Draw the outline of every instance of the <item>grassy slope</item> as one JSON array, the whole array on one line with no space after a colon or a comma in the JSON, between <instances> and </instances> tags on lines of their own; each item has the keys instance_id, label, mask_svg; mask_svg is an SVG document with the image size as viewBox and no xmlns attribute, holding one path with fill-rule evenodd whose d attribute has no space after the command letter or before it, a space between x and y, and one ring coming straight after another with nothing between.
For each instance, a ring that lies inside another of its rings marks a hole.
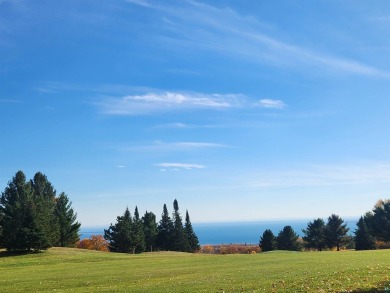
<instances>
[{"instance_id":1,"label":"grassy slope","mask_svg":"<svg viewBox=\"0 0 390 293\"><path fill-rule=\"evenodd\" d=\"M253 255L214 255L171 253L159 253L136 255L105 253L74 249L53 248L43 253L18 256L0 257L0 292L151 292L276 292L280 291L303 292L341 292L345 290L362 290L373 288L382 288L389 286L390 274L390 250L358 252L349 251L341 252L312 252L300 253L276 252Z\"/></svg>"}]
</instances>

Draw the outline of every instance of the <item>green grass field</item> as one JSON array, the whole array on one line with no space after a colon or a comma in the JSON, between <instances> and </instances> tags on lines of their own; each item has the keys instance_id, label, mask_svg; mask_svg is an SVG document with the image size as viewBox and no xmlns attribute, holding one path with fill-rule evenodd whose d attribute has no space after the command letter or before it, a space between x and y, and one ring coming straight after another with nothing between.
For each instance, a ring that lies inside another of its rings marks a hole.
<instances>
[{"instance_id":1,"label":"green grass field","mask_svg":"<svg viewBox=\"0 0 390 293\"><path fill-rule=\"evenodd\" d=\"M353 251L331 252L275 252L250 255L216 255L173 253L147 253L139 255L131 255L62 248L54 248L42 253L13 256L8 256L3 252L0 259L0 292L165 292L362 292L390 292L390 250L367 251L357 252Z\"/></svg>"}]
</instances>

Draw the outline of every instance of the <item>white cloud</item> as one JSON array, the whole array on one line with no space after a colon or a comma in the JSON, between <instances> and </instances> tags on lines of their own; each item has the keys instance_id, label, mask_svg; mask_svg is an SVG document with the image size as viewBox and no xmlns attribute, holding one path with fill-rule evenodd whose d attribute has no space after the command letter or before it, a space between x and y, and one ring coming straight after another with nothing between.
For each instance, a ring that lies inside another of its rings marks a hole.
<instances>
[{"instance_id":1,"label":"white cloud","mask_svg":"<svg viewBox=\"0 0 390 293\"><path fill-rule=\"evenodd\" d=\"M226 145L214 143L196 142L178 142L176 143L172 143L171 145L173 146L189 148L206 148L223 147L227 147Z\"/></svg>"},{"instance_id":2,"label":"white cloud","mask_svg":"<svg viewBox=\"0 0 390 293\"><path fill-rule=\"evenodd\" d=\"M259 106L262 107L267 108L282 109L286 107L287 106L284 102L280 100L266 99L261 99L259 102Z\"/></svg>"},{"instance_id":3,"label":"white cloud","mask_svg":"<svg viewBox=\"0 0 390 293\"><path fill-rule=\"evenodd\" d=\"M234 107L240 107L245 101L245 96L238 94L212 94L190 93L168 92L162 93L149 93L141 95L129 95L118 99L114 98L105 99L97 104L102 108L103 113L113 115L141 115L187 109L211 109L215 110L226 109Z\"/></svg>"},{"instance_id":4,"label":"white cloud","mask_svg":"<svg viewBox=\"0 0 390 293\"><path fill-rule=\"evenodd\" d=\"M183 47L189 50L202 49L213 51L219 54L227 54L236 58L243 58L250 62L266 63L273 66L289 68L296 71L307 72L312 76L314 67L318 73L326 74L330 72L334 74L344 73L385 78L390 78L390 72L349 58L338 57L337 53L320 51L310 48L310 44L302 45L299 40L295 42L290 40L289 42L283 41L280 33L278 37L274 36L275 29L269 30L270 25L262 23L253 17L246 17L228 7L219 8L206 4L194 1L182 2L182 5L170 5L165 2L149 1L147 7L164 14L165 19L170 18L175 20L164 24L165 31L170 31L169 35L156 37L160 41L166 42L174 48ZM132 1L134 5L138 1Z\"/></svg>"},{"instance_id":5,"label":"white cloud","mask_svg":"<svg viewBox=\"0 0 390 293\"><path fill-rule=\"evenodd\" d=\"M198 124L189 124L178 122L176 123L174 123L162 124L154 126L153 128L168 128L187 129L191 129L208 128L214 128L221 127L216 125Z\"/></svg>"},{"instance_id":6,"label":"white cloud","mask_svg":"<svg viewBox=\"0 0 390 293\"><path fill-rule=\"evenodd\" d=\"M162 171L170 170L174 171L185 170L199 169L203 169L206 167L203 165L197 164L179 163L159 163L161 164L156 164L155 166L163 168L164 169L159 169Z\"/></svg>"},{"instance_id":7,"label":"white cloud","mask_svg":"<svg viewBox=\"0 0 390 293\"><path fill-rule=\"evenodd\" d=\"M119 148L123 151L131 151L135 150L146 151L187 151L196 149L229 147L228 145L221 144L217 143L205 142L177 142L169 143L157 141L152 144L148 145L135 146L125 147Z\"/></svg>"},{"instance_id":8,"label":"white cloud","mask_svg":"<svg viewBox=\"0 0 390 293\"><path fill-rule=\"evenodd\" d=\"M157 113L170 112L182 110L219 110L228 109L249 108L258 105L264 108L273 108L282 109L287 106L282 100L262 99L258 104L254 103L250 98L242 94L214 94L192 93L169 92L159 93L157 92L138 95L128 95L121 98L106 98L96 104L101 107L103 113L110 115L144 115ZM170 127L183 128L188 126L181 123L169 124Z\"/></svg>"},{"instance_id":9,"label":"white cloud","mask_svg":"<svg viewBox=\"0 0 390 293\"><path fill-rule=\"evenodd\" d=\"M184 129L190 128L194 127L192 126L191 125L179 122L175 122L177 123L173 123L161 124L153 127L156 128L173 128Z\"/></svg>"}]
</instances>

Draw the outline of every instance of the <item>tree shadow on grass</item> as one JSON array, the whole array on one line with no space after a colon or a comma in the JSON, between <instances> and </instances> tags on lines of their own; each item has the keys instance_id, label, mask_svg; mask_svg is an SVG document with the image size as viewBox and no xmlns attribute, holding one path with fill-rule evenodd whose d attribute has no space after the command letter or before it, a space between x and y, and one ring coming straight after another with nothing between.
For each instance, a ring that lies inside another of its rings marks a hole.
<instances>
[{"instance_id":1,"label":"tree shadow on grass","mask_svg":"<svg viewBox=\"0 0 390 293\"><path fill-rule=\"evenodd\" d=\"M374 288L357 289L350 292L355 293L374 293L381 292L390 293L390 282L384 284L382 283L378 284L378 286Z\"/></svg>"},{"instance_id":2,"label":"tree shadow on grass","mask_svg":"<svg viewBox=\"0 0 390 293\"><path fill-rule=\"evenodd\" d=\"M15 257L28 255L33 254L38 254L43 252L41 251L12 251L0 250L0 258L7 257Z\"/></svg>"}]
</instances>

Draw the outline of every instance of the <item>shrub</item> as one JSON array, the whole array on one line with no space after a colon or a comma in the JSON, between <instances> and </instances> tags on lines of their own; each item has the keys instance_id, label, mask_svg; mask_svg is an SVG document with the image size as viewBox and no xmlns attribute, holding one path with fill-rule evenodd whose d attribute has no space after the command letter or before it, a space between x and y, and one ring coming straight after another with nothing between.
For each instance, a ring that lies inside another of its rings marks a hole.
<instances>
[{"instance_id":1,"label":"shrub","mask_svg":"<svg viewBox=\"0 0 390 293\"><path fill-rule=\"evenodd\" d=\"M109 251L108 245L109 246L108 242L100 235L93 235L88 239L84 239L78 242L76 247L82 249L94 250L101 251Z\"/></svg>"}]
</instances>

